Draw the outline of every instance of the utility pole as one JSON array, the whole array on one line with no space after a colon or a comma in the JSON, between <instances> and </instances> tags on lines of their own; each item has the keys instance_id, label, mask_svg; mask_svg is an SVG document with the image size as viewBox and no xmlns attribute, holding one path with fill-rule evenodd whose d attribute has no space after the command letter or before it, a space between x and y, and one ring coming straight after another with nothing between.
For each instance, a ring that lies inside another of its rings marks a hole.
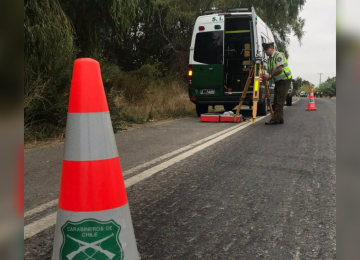
<instances>
[{"instance_id":1,"label":"utility pole","mask_svg":"<svg viewBox=\"0 0 360 260\"><path fill-rule=\"evenodd\" d=\"M318 73L320 75L320 79L319 88L321 84L321 75L324 73Z\"/></svg>"}]
</instances>

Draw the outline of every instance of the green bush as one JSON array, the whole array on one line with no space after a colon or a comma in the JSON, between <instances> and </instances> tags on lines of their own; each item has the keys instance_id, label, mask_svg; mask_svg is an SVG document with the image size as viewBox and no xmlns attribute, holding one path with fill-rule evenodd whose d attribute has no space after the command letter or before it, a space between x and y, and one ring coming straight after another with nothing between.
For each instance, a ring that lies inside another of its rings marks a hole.
<instances>
[{"instance_id":1,"label":"green bush","mask_svg":"<svg viewBox=\"0 0 360 260\"><path fill-rule=\"evenodd\" d=\"M157 64L153 65L147 64L141 67L137 70L132 71L128 72L122 72L121 75L119 85L119 90L126 100L131 103L138 104L142 102L149 91L153 91L158 88L161 84L162 80L162 73L159 69L159 65Z\"/></svg>"},{"instance_id":2,"label":"green bush","mask_svg":"<svg viewBox=\"0 0 360 260\"><path fill-rule=\"evenodd\" d=\"M326 81L319 86L318 91L319 92L324 94L321 95L325 96L329 96L332 97L336 96L336 79L335 77L333 78L328 78L327 81Z\"/></svg>"}]
</instances>

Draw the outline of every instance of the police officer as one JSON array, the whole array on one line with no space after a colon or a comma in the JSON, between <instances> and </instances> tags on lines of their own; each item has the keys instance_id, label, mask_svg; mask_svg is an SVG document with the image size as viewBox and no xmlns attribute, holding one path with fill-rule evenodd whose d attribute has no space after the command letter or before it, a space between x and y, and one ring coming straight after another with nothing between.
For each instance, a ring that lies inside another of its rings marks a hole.
<instances>
[{"instance_id":1,"label":"police officer","mask_svg":"<svg viewBox=\"0 0 360 260\"><path fill-rule=\"evenodd\" d=\"M264 51L269 58L268 61L268 74L263 76L264 79L270 81L268 80L274 79L275 82L274 95L275 93L274 100L275 109L274 114L270 120L264 124L271 125L284 124L283 109L288 91L291 85L292 75L285 56L284 53L279 52L274 50L274 42L270 42L268 43L264 43L262 44Z\"/></svg>"}]
</instances>

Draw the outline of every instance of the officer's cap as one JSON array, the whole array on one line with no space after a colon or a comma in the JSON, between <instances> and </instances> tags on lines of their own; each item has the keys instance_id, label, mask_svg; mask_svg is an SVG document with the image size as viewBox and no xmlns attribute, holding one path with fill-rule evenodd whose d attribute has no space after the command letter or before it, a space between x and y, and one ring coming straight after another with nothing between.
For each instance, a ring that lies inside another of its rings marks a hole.
<instances>
[{"instance_id":1,"label":"officer's cap","mask_svg":"<svg viewBox=\"0 0 360 260\"><path fill-rule=\"evenodd\" d=\"M274 42L269 42L267 43L262 43L263 50L264 48L265 50L271 47L274 47Z\"/></svg>"}]
</instances>

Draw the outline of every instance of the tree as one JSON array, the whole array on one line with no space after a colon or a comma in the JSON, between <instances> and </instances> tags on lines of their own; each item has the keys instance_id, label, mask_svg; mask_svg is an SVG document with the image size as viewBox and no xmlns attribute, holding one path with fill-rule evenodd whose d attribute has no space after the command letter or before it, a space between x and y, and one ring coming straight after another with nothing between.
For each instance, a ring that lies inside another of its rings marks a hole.
<instances>
[{"instance_id":1,"label":"tree","mask_svg":"<svg viewBox=\"0 0 360 260\"><path fill-rule=\"evenodd\" d=\"M102 56L104 48L106 44L113 44L121 41L132 25L134 20L138 4L138 0L109 0L105 1L95 0L63 0L61 3L62 8L71 21L76 34L75 43L78 48L78 57L91 56L97 58Z\"/></svg>"},{"instance_id":2,"label":"tree","mask_svg":"<svg viewBox=\"0 0 360 260\"><path fill-rule=\"evenodd\" d=\"M25 91L24 109L25 111L25 124L29 124L35 121L44 121L58 123L55 115L60 107L61 109L66 101L64 97L71 73L71 68L75 55L75 48L73 40L73 33L71 23L63 11L57 0L44 0L40 1L32 0L27 0L24 6L25 15L24 20L24 30L25 42L24 46L25 60L25 75L24 79Z\"/></svg>"},{"instance_id":3,"label":"tree","mask_svg":"<svg viewBox=\"0 0 360 260\"><path fill-rule=\"evenodd\" d=\"M305 91L308 95L309 94L311 89L312 89L312 86L310 84L306 83L307 84L303 84L296 92L296 96L297 95L299 96L301 91Z\"/></svg>"},{"instance_id":4,"label":"tree","mask_svg":"<svg viewBox=\"0 0 360 260\"><path fill-rule=\"evenodd\" d=\"M299 89L301 86L302 82L302 78L301 77L297 77L294 82L293 85L295 91Z\"/></svg>"},{"instance_id":5,"label":"tree","mask_svg":"<svg viewBox=\"0 0 360 260\"><path fill-rule=\"evenodd\" d=\"M310 82L306 80L301 78L302 77L297 77L295 80L295 81L293 85L295 90L298 90L301 86L306 85L308 85L313 88L314 86L315 85Z\"/></svg>"},{"instance_id":6,"label":"tree","mask_svg":"<svg viewBox=\"0 0 360 260\"><path fill-rule=\"evenodd\" d=\"M329 78L324 82L317 88L317 91L321 93L322 92L323 94L321 95L325 96L329 96L331 97L336 96L336 77L332 77L334 78Z\"/></svg>"},{"instance_id":7,"label":"tree","mask_svg":"<svg viewBox=\"0 0 360 260\"><path fill-rule=\"evenodd\" d=\"M113 64L106 64L106 54L111 52L110 49L114 49L115 44L120 42L133 23L138 2L133 0L109 0L105 1L95 0L62 0L60 4L59 0L24 0L24 30L25 42L24 46L25 74L24 82L25 88L24 108L25 116L25 123L27 127L41 124L45 127L60 128L65 124L67 103L73 62L76 57L89 57L97 59L111 69Z\"/></svg>"}]
</instances>

